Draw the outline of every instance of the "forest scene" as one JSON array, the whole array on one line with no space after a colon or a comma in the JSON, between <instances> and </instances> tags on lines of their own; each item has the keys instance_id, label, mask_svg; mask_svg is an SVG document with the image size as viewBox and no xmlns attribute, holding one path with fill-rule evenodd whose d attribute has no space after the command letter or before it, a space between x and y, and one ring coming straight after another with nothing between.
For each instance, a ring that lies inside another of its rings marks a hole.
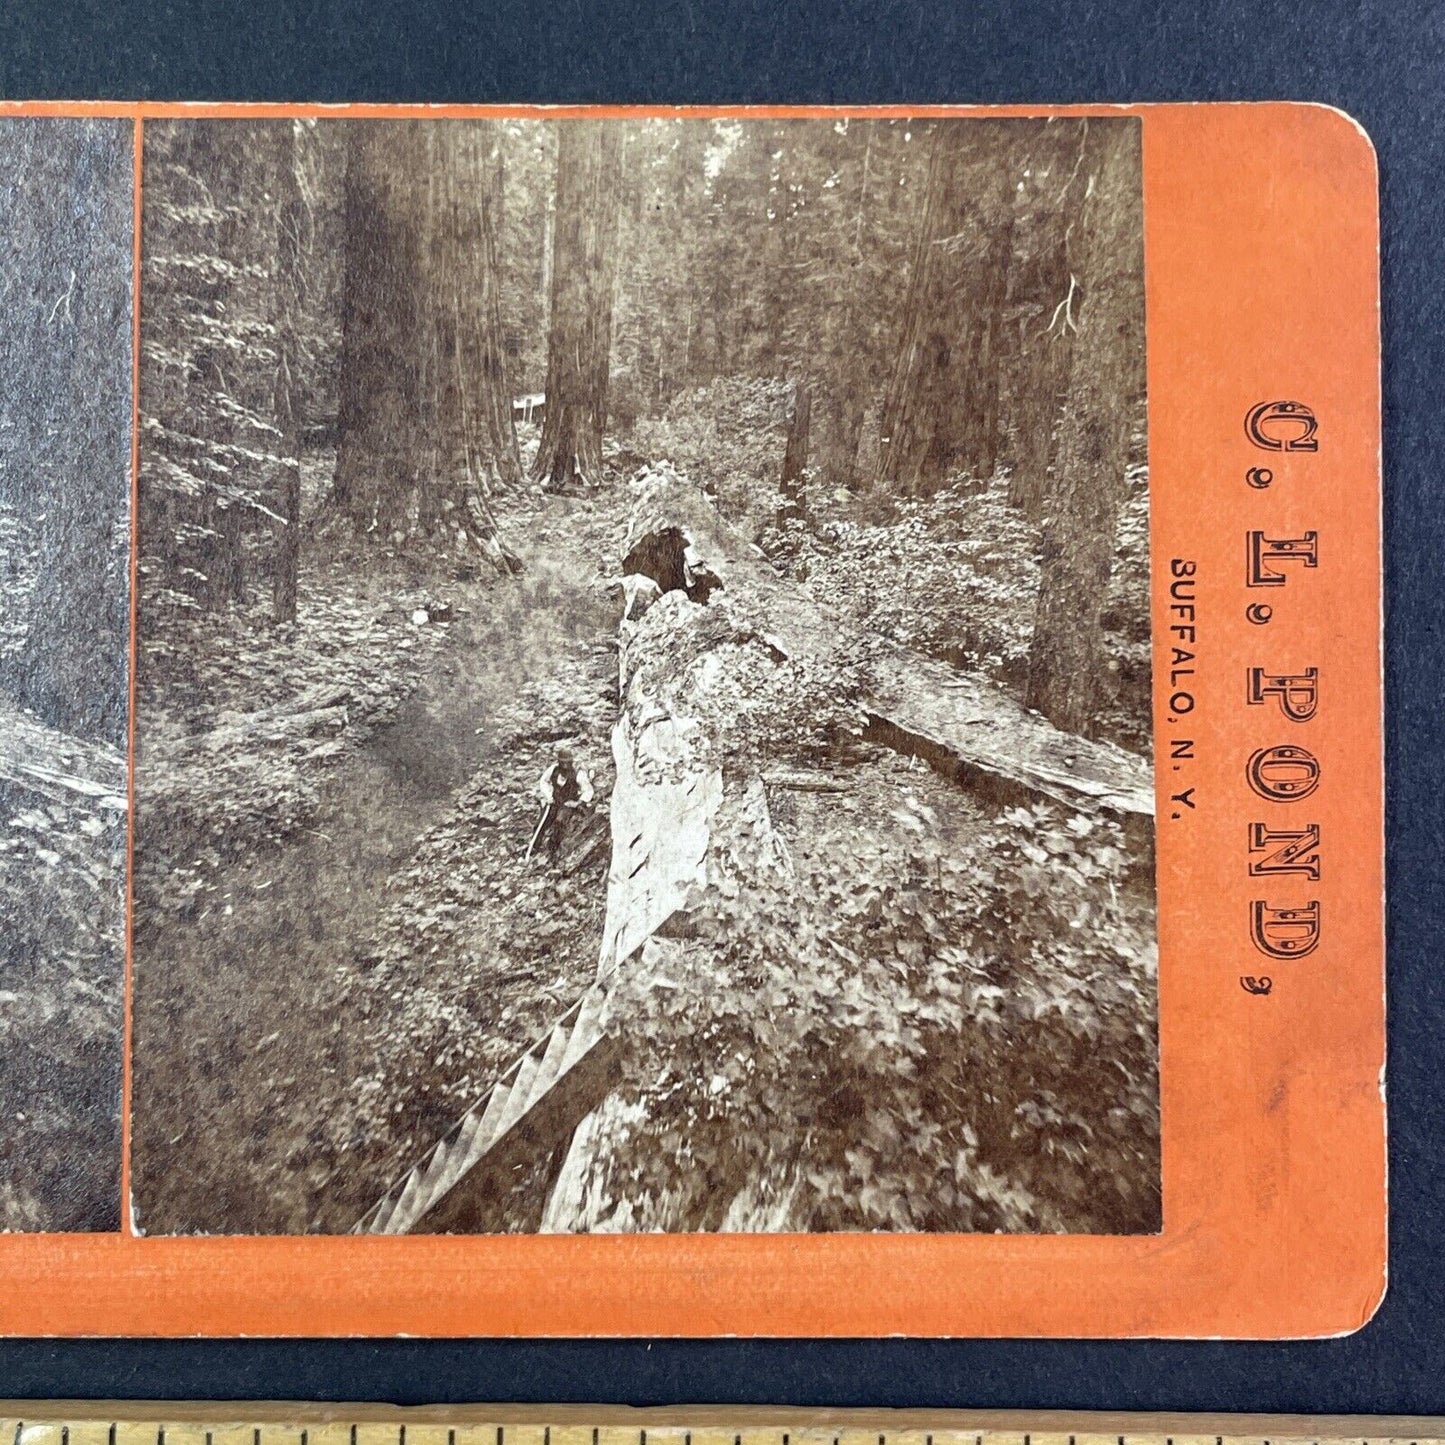
<instances>
[{"instance_id":1,"label":"forest scene","mask_svg":"<svg viewBox=\"0 0 1445 1445\"><path fill-rule=\"evenodd\" d=\"M148 1234L675 1231L1155 1232L1161 1226L1142 191L1137 119L673 118L147 121L143 146L131 1181L136 1224Z\"/></svg>"},{"instance_id":2,"label":"forest scene","mask_svg":"<svg viewBox=\"0 0 1445 1445\"><path fill-rule=\"evenodd\" d=\"M119 1227L127 782L134 157L131 125L119 121L9 118L0 123L0 302L5 324L0 330L0 1231L114 1230Z\"/></svg>"}]
</instances>

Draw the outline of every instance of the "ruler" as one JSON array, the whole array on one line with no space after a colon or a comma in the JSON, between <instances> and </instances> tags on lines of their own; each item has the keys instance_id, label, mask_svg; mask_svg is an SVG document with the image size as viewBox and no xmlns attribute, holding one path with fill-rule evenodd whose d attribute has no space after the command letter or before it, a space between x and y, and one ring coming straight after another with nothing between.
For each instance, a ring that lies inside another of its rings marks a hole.
<instances>
[{"instance_id":1,"label":"ruler","mask_svg":"<svg viewBox=\"0 0 1445 1445\"><path fill-rule=\"evenodd\" d=\"M764 1407L671 1407L652 1409L478 1406L406 1408L375 1406L227 1403L0 1402L0 1445L1424 1445L1445 1444L1445 1417L1207 1415L1005 1411L999 1412L772 1409Z\"/></svg>"}]
</instances>

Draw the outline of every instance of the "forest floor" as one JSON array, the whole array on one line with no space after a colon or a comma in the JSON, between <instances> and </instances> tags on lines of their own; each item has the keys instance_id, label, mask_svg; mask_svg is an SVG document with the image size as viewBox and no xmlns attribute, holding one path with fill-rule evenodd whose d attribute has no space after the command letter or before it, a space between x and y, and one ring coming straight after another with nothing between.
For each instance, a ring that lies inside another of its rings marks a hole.
<instances>
[{"instance_id":1,"label":"forest floor","mask_svg":"<svg viewBox=\"0 0 1445 1445\"><path fill-rule=\"evenodd\" d=\"M142 687L139 716L135 1026L132 1180L137 1223L147 1234L347 1231L391 1184L594 979L601 940L610 853L611 730L617 718L619 591L613 584L632 495L620 477L593 494L502 498L498 522L524 566L519 577L459 576L434 560L337 557L303 568L299 622L278 634L259 616L240 630L234 614L217 615L213 643L168 660L187 680L185 714ZM937 853L960 859L989 846L988 810L914 761L874 748L868 765L819 793L783 789L776 819L800 849L844 857L880 832L934 829ZM526 852L540 812L535 785L562 745L593 778L596 797L555 858ZM858 561L811 560L819 583L862 597L866 535L847 536ZM1134 917L1152 919L1152 899L1141 899Z\"/></svg>"},{"instance_id":2,"label":"forest floor","mask_svg":"<svg viewBox=\"0 0 1445 1445\"><path fill-rule=\"evenodd\" d=\"M620 541L621 514L602 499L520 498L506 530L525 567L519 578L461 581L412 571L303 577L301 619L287 648L224 652L225 675L212 674L185 723L142 701L138 809L135 1190L140 1226L150 1232L346 1230L417 1150L450 1124L502 1063L573 999L595 972L609 853L605 820L611 768L608 734L616 713L616 600L605 587L605 562ZM597 782L592 824L554 860L525 852L539 813L535 784L565 740ZM277 689L301 697L320 689L342 709L320 708L320 738L289 729L259 758L237 704L275 708ZM414 613L441 598L452 620L415 625Z\"/></svg>"},{"instance_id":3,"label":"forest floor","mask_svg":"<svg viewBox=\"0 0 1445 1445\"><path fill-rule=\"evenodd\" d=\"M79 739L53 729L28 712L0 701L0 1229L115 1230L119 1221L120 1112L126 797L124 757L119 749ZM0 665L18 653L26 637L29 601L39 566L37 537L17 510L0 503Z\"/></svg>"}]
</instances>

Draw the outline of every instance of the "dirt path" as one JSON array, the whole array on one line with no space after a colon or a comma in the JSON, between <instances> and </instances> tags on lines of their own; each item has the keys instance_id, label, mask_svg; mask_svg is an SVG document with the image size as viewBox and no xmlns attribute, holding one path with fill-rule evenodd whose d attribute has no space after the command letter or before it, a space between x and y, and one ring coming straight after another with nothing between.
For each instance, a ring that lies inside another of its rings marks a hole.
<instances>
[{"instance_id":1,"label":"dirt path","mask_svg":"<svg viewBox=\"0 0 1445 1445\"><path fill-rule=\"evenodd\" d=\"M138 915L136 931L133 1193L139 1225L147 1232L285 1232L345 1228L384 1186L386 1168L413 1144L416 1110L357 1108L390 1036L407 1027L398 1010L386 961L388 940L456 863L434 847L420 878L409 864L429 835L455 819L480 771L506 813L490 821L528 830L535 815L526 790L535 779L530 758L509 759L519 698L579 691L595 698L618 611L600 584L601 539L612 522L591 503L552 499L512 532L526 569L520 577L469 589L446 646L423 682L393 718L340 760L324 783L323 808L314 828L228 866L214 907L197 920ZM453 959L425 958L423 968L444 975ZM470 1064L462 1053L446 1072L465 1073ZM480 915L471 922L484 933L497 921ZM403 1036L391 1055L414 1055ZM457 1079L448 1078L442 1096L456 1095Z\"/></svg>"}]
</instances>

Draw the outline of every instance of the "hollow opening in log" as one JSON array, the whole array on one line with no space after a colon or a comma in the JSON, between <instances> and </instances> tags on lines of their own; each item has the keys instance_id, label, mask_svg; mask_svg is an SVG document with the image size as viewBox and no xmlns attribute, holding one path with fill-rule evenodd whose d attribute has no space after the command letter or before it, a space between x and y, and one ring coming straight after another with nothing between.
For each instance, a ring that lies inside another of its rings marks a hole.
<instances>
[{"instance_id":1,"label":"hollow opening in log","mask_svg":"<svg viewBox=\"0 0 1445 1445\"><path fill-rule=\"evenodd\" d=\"M676 590L682 591L694 602L706 604L712 592L722 587L721 581L709 567L689 555L691 541L680 527L672 526L647 533L636 542L623 561L622 575L639 574L651 578L663 593Z\"/></svg>"}]
</instances>

